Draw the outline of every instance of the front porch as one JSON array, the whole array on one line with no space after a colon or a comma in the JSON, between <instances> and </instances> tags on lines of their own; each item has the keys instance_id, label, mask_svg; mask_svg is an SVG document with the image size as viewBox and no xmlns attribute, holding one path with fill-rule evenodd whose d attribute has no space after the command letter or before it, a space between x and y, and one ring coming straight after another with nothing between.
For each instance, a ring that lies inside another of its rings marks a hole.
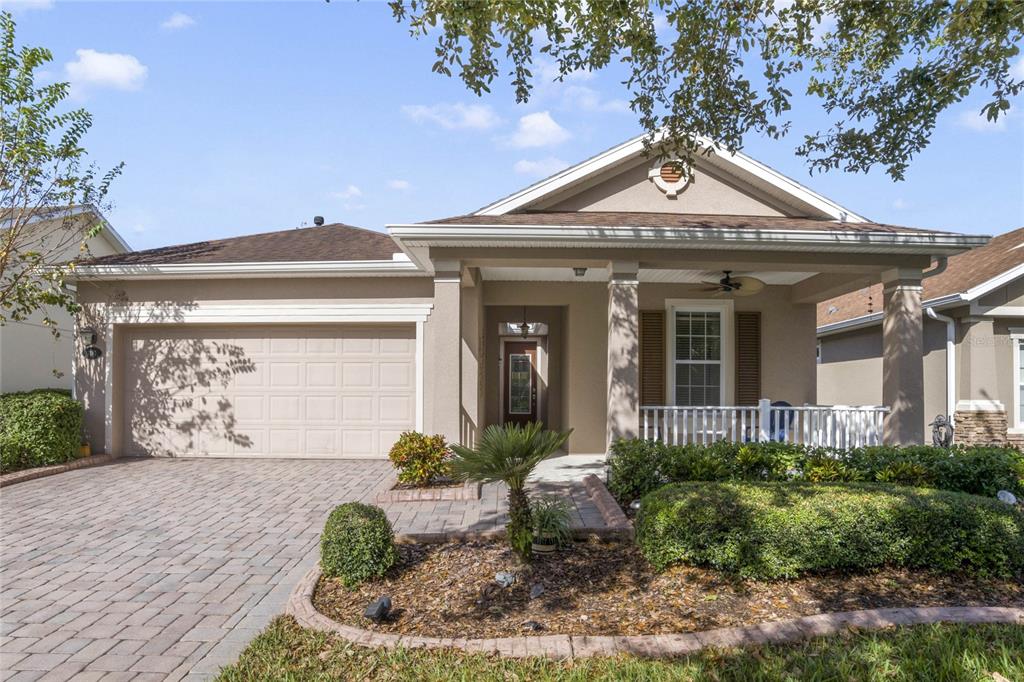
<instances>
[{"instance_id":1,"label":"front porch","mask_svg":"<svg viewBox=\"0 0 1024 682\"><path fill-rule=\"evenodd\" d=\"M785 220L788 229L704 227L681 215L676 226L619 228L546 224L508 229L487 224L427 225L392 227L392 235L409 256L434 274L433 310L425 326L425 352L433 371L426 371L424 427L464 443L473 443L482 428L511 421L542 421L552 429L574 429L567 447L570 454L603 454L616 439L642 437L674 443L771 440L834 447L879 444L911 444L924 442L921 281L943 256L963 250L960 237L855 227L849 224ZM885 287L877 308L884 312L883 404L866 406L819 405L816 393L816 304L833 296L881 281ZM746 290L719 284L730 276L749 284Z\"/></svg>"}]
</instances>

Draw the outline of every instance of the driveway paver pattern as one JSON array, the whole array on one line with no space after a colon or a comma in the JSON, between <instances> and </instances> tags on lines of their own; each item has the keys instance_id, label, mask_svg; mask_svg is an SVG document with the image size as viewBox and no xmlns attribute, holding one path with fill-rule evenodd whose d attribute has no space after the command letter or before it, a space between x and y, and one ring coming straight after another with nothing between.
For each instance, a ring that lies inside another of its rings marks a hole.
<instances>
[{"instance_id":1,"label":"driveway paver pattern","mask_svg":"<svg viewBox=\"0 0 1024 682\"><path fill-rule=\"evenodd\" d=\"M317 544L326 516L335 505L348 501L373 502L378 489L387 484L390 463L378 460L132 459L12 485L0 492L0 678L14 680L55 679L207 679L236 658L247 642L284 608L290 592L317 559ZM480 501L396 503L385 507L398 533L489 529L505 523L504 494L499 486L485 486ZM572 496L578 525L591 525L600 518L579 485L560 483L542 486Z\"/></svg>"}]
</instances>

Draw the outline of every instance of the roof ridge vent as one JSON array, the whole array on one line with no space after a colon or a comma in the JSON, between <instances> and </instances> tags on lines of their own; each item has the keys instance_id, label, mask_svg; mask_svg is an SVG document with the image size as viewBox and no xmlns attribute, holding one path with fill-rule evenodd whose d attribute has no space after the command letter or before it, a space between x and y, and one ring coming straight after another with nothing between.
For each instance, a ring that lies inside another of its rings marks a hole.
<instances>
[{"instance_id":1,"label":"roof ridge vent","mask_svg":"<svg viewBox=\"0 0 1024 682\"><path fill-rule=\"evenodd\" d=\"M316 215L318 216L314 216L313 221L314 225L318 227L323 226L325 221L323 216Z\"/></svg>"}]
</instances>

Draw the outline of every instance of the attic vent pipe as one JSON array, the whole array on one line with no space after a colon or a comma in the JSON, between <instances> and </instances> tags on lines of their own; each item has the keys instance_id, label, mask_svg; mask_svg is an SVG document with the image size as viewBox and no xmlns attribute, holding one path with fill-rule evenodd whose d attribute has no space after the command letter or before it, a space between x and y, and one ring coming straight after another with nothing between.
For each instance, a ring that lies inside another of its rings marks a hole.
<instances>
[{"instance_id":1,"label":"attic vent pipe","mask_svg":"<svg viewBox=\"0 0 1024 682\"><path fill-rule=\"evenodd\" d=\"M314 216L313 221L314 225L317 226L322 226L324 223L324 217L322 216Z\"/></svg>"}]
</instances>

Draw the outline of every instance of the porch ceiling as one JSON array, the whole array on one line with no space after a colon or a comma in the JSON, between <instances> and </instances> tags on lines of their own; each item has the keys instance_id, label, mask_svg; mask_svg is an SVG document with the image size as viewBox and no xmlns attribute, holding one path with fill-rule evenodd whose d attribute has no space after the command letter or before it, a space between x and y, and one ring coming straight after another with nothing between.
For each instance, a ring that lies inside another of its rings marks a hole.
<instances>
[{"instance_id":1,"label":"porch ceiling","mask_svg":"<svg viewBox=\"0 0 1024 682\"><path fill-rule=\"evenodd\" d=\"M584 276L576 276L572 268L567 266L555 267L492 267L480 267L480 272L484 281L538 281L561 282L603 282L608 280L608 274L605 267L588 267ZM721 278L722 270L670 269L641 267L639 271L639 281L651 283L679 283L696 284ZM743 270L732 270L732 276L748 276L757 278L769 285L792 285L815 275L814 272Z\"/></svg>"}]
</instances>

